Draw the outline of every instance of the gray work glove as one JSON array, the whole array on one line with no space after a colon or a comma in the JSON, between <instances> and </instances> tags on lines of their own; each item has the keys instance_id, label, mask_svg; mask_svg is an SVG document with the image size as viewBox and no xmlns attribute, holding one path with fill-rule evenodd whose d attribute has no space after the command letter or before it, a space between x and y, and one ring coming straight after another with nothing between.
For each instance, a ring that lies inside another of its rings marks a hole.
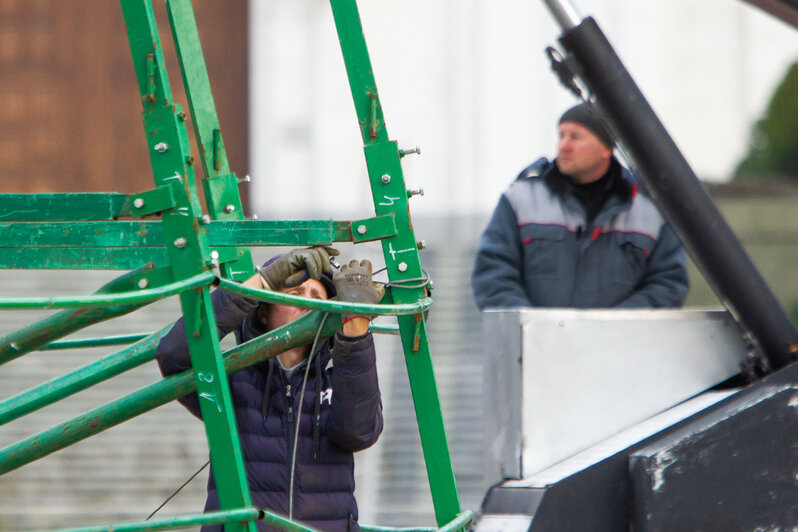
<instances>
[{"instance_id":1,"label":"gray work glove","mask_svg":"<svg viewBox=\"0 0 798 532\"><path fill-rule=\"evenodd\" d=\"M365 259L360 261L352 260L348 265L344 265L333 275L333 281L337 294L337 299L342 302L376 304L381 300L384 294L384 286L372 282L372 265L370 261ZM342 319L345 320L354 316L350 314L342 314Z\"/></svg>"},{"instance_id":2,"label":"gray work glove","mask_svg":"<svg viewBox=\"0 0 798 532\"><path fill-rule=\"evenodd\" d=\"M271 290L279 291L283 289L297 286L309 279L319 279L324 272L330 269L330 257L341 254L337 249L327 246L317 246L312 248L295 249L271 262L267 263L258 271Z\"/></svg>"}]
</instances>

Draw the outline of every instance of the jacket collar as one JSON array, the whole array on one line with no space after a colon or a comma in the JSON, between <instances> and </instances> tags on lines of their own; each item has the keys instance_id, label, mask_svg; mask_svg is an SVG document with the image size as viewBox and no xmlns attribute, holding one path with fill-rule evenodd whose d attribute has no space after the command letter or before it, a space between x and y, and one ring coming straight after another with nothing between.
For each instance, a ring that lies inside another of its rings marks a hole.
<instances>
[{"instance_id":1,"label":"jacket collar","mask_svg":"<svg viewBox=\"0 0 798 532\"><path fill-rule=\"evenodd\" d=\"M333 341L333 337L321 337L317 343L314 356L314 361L318 356L320 359L320 365L323 372L327 367L332 358L331 350ZM255 365L262 373L267 373L269 365L274 365L274 368L282 372L282 366L275 356L262 361ZM308 358L307 357L304 361L300 362L297 368L301 368L301 372L304 373ZM309 371L311 376L316 374L317 365L314 362Z\"/></svg>"},{"instance_id":2,"label":"jacket collar","mask_svg":"<svg viewBox=\"0 0 798 532\"><path fill-rule=\"evenodd\" d=\"M637 187L631 175L620 164L613 155L610 164L609 172L617 172L616 177L612 185L613 189L610 199L615 197L620 204L624 204L630 201L636 193ZM548 164L546 168L540 174L548 188L554 193L562 197L572 194L574 187L570 180L558 170L555 160Z\"/></svg>"}]
</instances>

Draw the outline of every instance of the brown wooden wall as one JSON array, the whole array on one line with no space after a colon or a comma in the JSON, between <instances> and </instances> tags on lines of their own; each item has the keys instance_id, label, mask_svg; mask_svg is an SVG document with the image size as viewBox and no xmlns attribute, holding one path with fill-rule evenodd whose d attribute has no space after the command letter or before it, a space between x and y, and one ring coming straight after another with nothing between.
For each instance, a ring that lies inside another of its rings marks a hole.
<instances>
[{"instance_id":1,"label":"brown wooden wall","mask_svg":"<svg viewBox=\"0 0 798 532\"><path fill-rule=\"evenodd\" d=\"M153 183L140 112L139 97L119 2L110 0L0 0L0 192L136 192L153 188ZM247 122L247 0L194 0L194 8L231 170L241 177L248 173ZM154 2L172 88L176 101L188 111L163 1ZM199 161L189 125L195 160Z\"/></svg>"}]
</instances>

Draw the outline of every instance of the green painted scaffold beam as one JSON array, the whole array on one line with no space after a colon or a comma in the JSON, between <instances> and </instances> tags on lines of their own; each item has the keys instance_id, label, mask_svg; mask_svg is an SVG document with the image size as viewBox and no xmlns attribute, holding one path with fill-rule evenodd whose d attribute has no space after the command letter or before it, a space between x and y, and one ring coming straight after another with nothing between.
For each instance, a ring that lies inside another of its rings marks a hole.
<instances>
[{"instance_id":1,"label":"green painted scaffold beam","mask_svg":"<svg viewBox=\"0 0 798 532\"><path fill-rule=\"evenodd\" d=\"M356 0L331 0L331 5L362 137L376 216L392 215L396 221L397 236L381 240L388 277L395 286L391 291L394 303L416 301L424 297L426 288L413 281L424 277L415 236L409 214L408 199L411 194L406 188L397 144L389 140L357 6ZM436 386L423 312L412 316L399 316L398 321L432 496L438 527L451 521L460 513L460 505ZM408 287L401 287L401 282L406 282Z\"/></svg>"},{"instance_id":2,"label":"green painted scaffold beam","mask_svg":"<svg viewBox=\"0 0 798 532\"><path fill-rule=\"evenodd\" d=\"M190 0L167 0L166 4L191 115L205 177L202 182L208 214L212 220L243 220L244 216L238 188L238 179L230 171L208 75L201 48L193 11ZM227 253L220 267L224 276L233 280L243 281L255 272L249 248L237 247L232 254Z\"/></svg>"},{"instance_id":3,"label":"green painted scaffold beam","mask_svg":"<svg viewBox=\"0 0 798 532\"><path fill-rule=\"evenodd\" d=\"M175 280L199 274L213 265L211 251L201 225L204 215L197 196L184 113L174 101L169 84L158 31L150 0L121 0L133 62L139 86L145 131L156 188L170 187L175 206L162 213L163 230L169 262ZM216 324L208 287L204 286L196 291L183 291L180 296L197 390L201 398L200 404L219 496L220 510L234 510L251 506L251 502L229 387L223 366ZM255 531L254 523L225 524L226 532ZM202 55L198 48L182 49L181 55ZM243 274L252 273L251 260Z\"/></svg>"}]
</instances>

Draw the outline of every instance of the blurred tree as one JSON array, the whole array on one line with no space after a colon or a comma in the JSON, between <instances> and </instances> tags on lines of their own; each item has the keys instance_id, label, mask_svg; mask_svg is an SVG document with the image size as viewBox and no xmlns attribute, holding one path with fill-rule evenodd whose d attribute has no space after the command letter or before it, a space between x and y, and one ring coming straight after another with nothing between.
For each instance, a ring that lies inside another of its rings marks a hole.
<instances>
[{"instance_id":1,"label":"blurred tree","mask_svg":"<svg viewBox=\"0 0 798 532\"><path fill-rule=\"evenodd\" d=\"M737 167L734 173L734 179L786 179L798 182L798 63L794 63L776 90L769 104L765 114L753 127L749 144L749 152Z\"/></svg>"}]
</instances>

